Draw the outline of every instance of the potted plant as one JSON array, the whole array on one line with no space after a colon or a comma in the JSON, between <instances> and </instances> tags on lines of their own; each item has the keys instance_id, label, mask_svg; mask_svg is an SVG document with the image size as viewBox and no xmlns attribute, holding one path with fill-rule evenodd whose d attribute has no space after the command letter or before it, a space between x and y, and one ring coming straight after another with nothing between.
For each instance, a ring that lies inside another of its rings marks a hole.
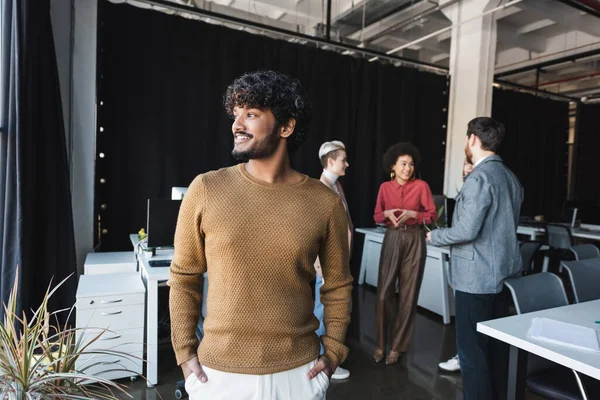
<instances>
[{"instance_id":1,"label":"potted plant","mask_svg":"<svg viewBox=\"0 0 600 400\"><path fill-rule=\"evenodd\" d=\"M109 355L134 358L128 354L114 350L89 350L90 345L99 339L106 330L95 330L91 340L84 343L82 330L59 325L57 314L61 312L69 312L69 317L75 308L53 312L48 311L48 300L64 282L67 278L54 287L50 284L38 309L28 318L25 312L19 318L16 306L17 302L18 280L16 278L7 304L3 304L5 313L4 319L0 324L0 399L20 400L41 399L116 399L115 392L131 397L126 390L127 386L96 376L86 375L86 370L97 365L92 363L81 370L75 370L75 363L78 357L85 354Z\"/></svg>"}]
</instances>

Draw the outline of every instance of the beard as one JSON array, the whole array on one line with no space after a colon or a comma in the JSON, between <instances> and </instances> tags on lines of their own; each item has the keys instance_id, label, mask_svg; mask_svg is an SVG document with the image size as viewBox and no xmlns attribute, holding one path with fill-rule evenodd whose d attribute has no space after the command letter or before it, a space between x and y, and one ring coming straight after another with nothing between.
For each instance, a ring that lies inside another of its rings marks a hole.
<instances>
[{"instance_id":1,"label":"beard","mask_svg":"<svg viewBox=\"0 0 600 400\"><path fill-rule=\"evenodd\" d=\"M467 143L465 146L465 153L466 159L469 164L473 164L472 159L473 155Z\"/></svg>"},{"instance_id":2,"label":"beard","mask_svg":"<svg viewBox=\"0 0 600 400\"><path fill-rule=\"evenodd\" d=\"M246 162L252 159L259 159L271 156L275 151L279 142L277 133L279 126L276 124L271 133L265 138L259 141L254 140L254 135L246 132L240 132L246 134L254 141L251 147L245 150L236 150L235 144L231 154L237 161Z\"/></svg>"}]
</instances>

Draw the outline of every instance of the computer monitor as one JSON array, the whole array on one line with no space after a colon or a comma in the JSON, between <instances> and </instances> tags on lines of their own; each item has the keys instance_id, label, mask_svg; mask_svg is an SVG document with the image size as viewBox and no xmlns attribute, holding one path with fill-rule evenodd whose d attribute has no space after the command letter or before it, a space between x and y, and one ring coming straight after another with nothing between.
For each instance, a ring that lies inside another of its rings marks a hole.
<instances>
[{"instance_id":1,"label":"computer monitor","mask_svg":"<svg viewBox=\"0 0 600 400\"><path fill-rule=\"evenodd\" d=\"M433 198L436 209L436 213L439 213L441 207L443 207L443 211L436 222L436 224L440 226L444 226L446 223L446 199L445 195L433 195Z\"/></svg>"},{"instance_id":2,"label":"computer monitor","mask_svg":"<svg viewBox=\"0 0 600 400\"><path fill-rule=\"evenodd\" d=\"M171 199L174 200L182 200L188 189L187 187L172 187L172 192Z\"/></svg>"},{"instance_id":3,"label":"computer monitor","mask_svg":"<svg viewBox=\"0 0 600 400\"><path fill-rule=\"evenodd\" d=\"M181 200L155 199L148 199L147 218L147 247L153 248L173 247L174 241L174 237Z\"/></svg>"},{"instance_id":4,"label":"computer monitor","mask_svg":"<svg viewBox=\"0 0 600 400\"><path fill-rule=\"evenodd\" d=\"M560 222L564 223L569 224L570 227L575 227L575 223L577 218L578 210L578 208L574 207L567 207L570 205L574 205L572 204L566 204L565 208L563 210Z\"/></svg>"},{"instance_id":5,"label":"computer monitor","mask_svg":"<svg viewBox=\"0 0 600 400\"><path fill-rule=\"evenodd\" d=\"M447 226L450 227L452 226L452 220L455 208L456 202L456 200L452 198L446 198L446 206L445 210L446 216Z\"/></svg>"}]
</instances>

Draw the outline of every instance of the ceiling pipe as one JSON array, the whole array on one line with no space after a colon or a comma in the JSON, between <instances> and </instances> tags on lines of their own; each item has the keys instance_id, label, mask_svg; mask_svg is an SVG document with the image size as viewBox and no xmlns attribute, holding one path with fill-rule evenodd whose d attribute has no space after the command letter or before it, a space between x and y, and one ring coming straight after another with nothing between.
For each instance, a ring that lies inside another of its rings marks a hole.
<instances>
[{"instance_id":1,"label":"ceiling pipe","mask_svg":"<svg viewBox=\"0 0 600 400\"><path fill-rule=\"evenodd\" d=\"M540 87L552 86L558 84L562 83L571 82L587 79L598 76L600 76L600 72L595 72L597 73L594 73L565 78L557 80L540 83L539 86Z\"/></svg>"}]
</instances>

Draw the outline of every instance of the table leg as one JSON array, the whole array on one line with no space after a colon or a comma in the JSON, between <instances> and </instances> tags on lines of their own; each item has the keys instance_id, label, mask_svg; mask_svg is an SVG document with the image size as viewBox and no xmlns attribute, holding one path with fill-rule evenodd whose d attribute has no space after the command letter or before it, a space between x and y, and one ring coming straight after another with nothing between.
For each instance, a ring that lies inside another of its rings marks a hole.
<instances>
[{"instance_id":1,"label":"table leg","mask_svg":"<svg viewBox=\"0 0 600 400\"><path fill-rule=\"evenodd\" d=\"M157 370L158 372L158 282L148 280L147 289L147 329L146 342L147 374L146 378L148 387L158 384Z\"/></svg>"},{"instance_id":2,"label":"table leg","mask_svg":"<svg viewBox=\"0 0 600 400\"><path fill-rule=\"evenodd\" d=\"M363 285L365 281L367 263L368 257L368 253L366 250L367 239L366 236L364 241L363 248L363 252L361 261L361 265L359 275L358 285Z\"/></svg>"},{"instance_id":3,"label":"table leg","mask_svg":"<svg viewBox=\"0 0 600 400\"><path fill-rule=\"evenodd\" d=\"M447 277L445 255L440 253L439 263L440 263L439 267L441 268L441 277L442 275L441 283L442 301L443 323L446 325L450 324L451 320L449 298L448 281Z\"/></svg>"},{"instance_id":4,"label":"table leg","mask_svg":"<svg viewBox=\"0 0 600 400\"><path fill-rule=\"evenodd\" d=\"M526 393L527 367L527 361L528 353L525 351L513 346L510 346L509 359L508 381L507 394L507 400L524 400Z\"/></svg>"}]
</instances>

